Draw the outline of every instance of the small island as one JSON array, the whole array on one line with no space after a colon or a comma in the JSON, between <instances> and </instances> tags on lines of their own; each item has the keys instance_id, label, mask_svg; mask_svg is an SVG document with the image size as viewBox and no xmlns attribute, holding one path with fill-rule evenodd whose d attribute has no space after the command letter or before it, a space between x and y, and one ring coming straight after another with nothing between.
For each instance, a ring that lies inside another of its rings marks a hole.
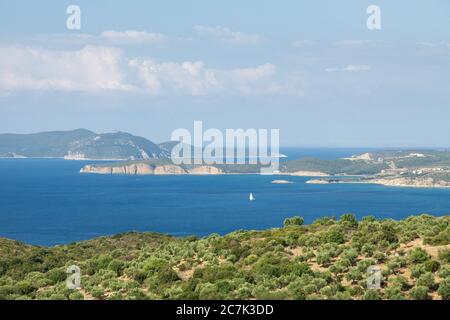
<instances>
[{"instance_id":1,"label":"small island","mask_svg":"<svg viewBox=\"0 0 450 320\"><path fill-rule=\"evenodd\" d=\"M274 180L270 183L275 184L293 184L296 182L285 180Z\"/></svg>"}]
</instances>

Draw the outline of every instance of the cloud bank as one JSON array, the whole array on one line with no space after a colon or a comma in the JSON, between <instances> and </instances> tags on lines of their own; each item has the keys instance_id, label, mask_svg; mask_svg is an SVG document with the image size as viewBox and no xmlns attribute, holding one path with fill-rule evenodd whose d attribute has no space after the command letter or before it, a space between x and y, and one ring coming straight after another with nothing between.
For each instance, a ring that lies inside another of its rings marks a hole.
<instances>
[{"instance_id":1,"label":"cloud bank","mask_svg":"<svg viewBox=\"0 0 450 320\"><path fill-rule=\"evenodd\" d=\"M36 47L18 46L12 46L0 47L0 94L4 95L17 91L32 90L36 91L95 92L107 90L140 92L151 95L159 95L170 94L196 96L215 95L258 95L300 93L302 88L293 88L293 83L299 83L292 80L290 75L278 72L276 66L270 63L253 66L227 69L209 67L202 61L189 61L175 62L157 61L147 58L128 58L121 49L113 47L89 45L77 50L48 50ZM123 35L112 33L109 37L122 39Z\"/></svg>"},{"instance_id":2,"label":"cloud bank","mask_svg":"<svg viewBox=\"0 0 450 320\"><path fill-rule=\"evenodd\" d=\"M220 26L215 26L215 27L196 25L198 26L194 26L194 29L198 35L203 36L207 36L219 39L223 42L234 44L245 45L254 45L262 43L264 41L264 37L260 35L241 32L237 31L233 31L228 28Z\"/></svg>"},{"instance_id":3,"label":"cloud bank","mask_svg":"<svg viewBox=\"0 0 450 320\"><path fill-rule=\"evenodd\" d=\"M43 90L66 91L77 91L90 92L102 90L116 90L125 91L132 90L133 87L125 83L125 76L121 68L122 58L122 50L116 48L96 46L87 46L77 51L54 51L31 47L9 46L0 48L0 93L6 93L19 90Z\"/></svg>"}]
</instances>

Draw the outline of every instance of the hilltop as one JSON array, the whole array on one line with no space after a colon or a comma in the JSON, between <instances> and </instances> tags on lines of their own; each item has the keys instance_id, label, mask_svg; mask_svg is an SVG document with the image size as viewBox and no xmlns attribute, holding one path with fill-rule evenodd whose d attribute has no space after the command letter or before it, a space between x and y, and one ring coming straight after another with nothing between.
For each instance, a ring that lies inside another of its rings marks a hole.
<instances>
[{"instance_id":1,"label":"hilltop","mask_svg":"<svg viewBox=\"0 0 450 320\"><path fill-rule=\"evenodd\" d=\"M53 158L62 158L70 160L82 160L89 159L96 160L100 159L107 160L130 160L167 158L169 153L154 143L142 137L132 135L125 132L119 132L98 134L85 129L78 129L71 131L56 131L31 134L0 134L0 157L11 157L16 158L31 157L44 158L48 157Z\"/></svg>"}]
</instances>

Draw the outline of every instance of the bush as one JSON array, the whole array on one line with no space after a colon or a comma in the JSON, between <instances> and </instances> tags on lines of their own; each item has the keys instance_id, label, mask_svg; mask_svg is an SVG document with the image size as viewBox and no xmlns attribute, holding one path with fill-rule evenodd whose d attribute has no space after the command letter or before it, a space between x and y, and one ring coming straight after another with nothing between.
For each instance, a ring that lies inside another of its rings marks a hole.
<instances>
[{"instance_id":1,"label":"bush","mask_svg":"<svg viewBox=\"0 0 450 320\"><path fill-rule=\"evenodd\" d=\"M125 262L115 259L108 264L108 269L114 271L118 276L122 275L123 269L125 264L123 263Z\"/></svg>"},{"instance_id":2,"label":"bush","mask_svg":"<svg viewBox=\"0 0 450 320\"><path fill-rule=\"evenodd\" d=\"M127 273L136 281L141 284L146 280L147 276L148 273L146 271L138 269L128 269Z\"/></svg>"},{"instance_id":3,"label":"bush","mask_svg":"<svg viewBox=\"0 0 450 320\"><path fill-rule=\"evenodd\" d=\"M442 249L444 250L440 250L438 256L440 260L446 263L450 263L450 249Z\"/></svg>"},{"instance_id":4,"label":"bush","mask_svg":"<svg viewBox=\"0 0 450 320\"><path fill-rule=\"evenodd\" d=\"M346 259L350 262L351 265L353 265L357 262L358 252L354 249L347 249L349 250L345 250L341 255L341 257L343 260Z\"/></svg>"},{"instance_id":5,"label":"bush","mask_svg":"<svg viewBox=\"0 0 450 320\"><path fill-rule=\"evenodd\" d=\"M180 279L175 271L171 268L167 267L160 271L157 276L160 283L165 284L176 281L180 280Z\"/></svg>"},{"instance_id":6,"label":"bush","mask_svg":"<svg viewBox=\"0 0 450 320\"><path fill-rule=\"evenodd\" d=\"M409 258L411 262L415 264L422 263L428 260L429 258L429 256L427 252L421 248L419 247L412 249L409 254Z\"/></svg>"},{"instance_id":7,"label":"bush","mask_svg":"<svg viewBox=\"0 0 450 320\"><path fill-rule=\"evenodd\" d=\"M67 274L64 269L58 268L56 268L49 271L46 276L52 283L53 284L57 284L55 283L61 282L66 280L68 275Z\"/></svg>"},{"instance_id":8,"label":"bush","mask_svg":"<svg viewBox=\"0 0 450 320\"><path fill-rule=\"evenodd\" d=\"M340 217L339 224L341 224L349 228L356 228L358 225L358 223L356 218L354 214L345 214Z\"/></svg>"},{"instance_id":9,"label":"bush","mask_svg":"<svg viewBox=\"0 0 450 320\"><path fill-rule=\"evenodd\" d=\"M99 255L96 262L97 262L97 267L100 269L105 269L107 268L109 264L113 259L110 254L102 254L100 255Z\"/></svg>"},{"instance_id":10,"label":"bush","mask_svg":"<svg viewBox=\"0 0 450 320\"><path fill-rule=\"evenodd\" d=\"M295 275L296 276L300 277L301 276L304 274L310 274L311 272L309 265L306 263L296 263L294 264L290 264L288 268L288 272Z\"/></svg>"},{"instance_id":11,"label":"bush","mask_svg":"<svg viewBox=\"0 0 450 320\"><path fill-rule=\"evenodd\" d=\"M330 243L334 243L341 244L345 242L344 234L340 228L336 227L330 227L328 231L326 233L325 238L326 242Z\"/></svg>"},{"instance_id":12,"label":"bush","mask_svg":"<svg viewBox=\"0 0 450 320\"><path fill-rule=\"evenodd\" d=\"M432 289L435 287L435 280L433 274L429 272L423 274L417 279L416 284L418 286L422 286Z\"/></svg>"},{"instance_id":13,"label":"bush","mask_svg":"<svg viewBox=\"0 0 450 320\"><path fill-rule=\"evenodd\" d=\"M29 281L25 280L21 280L23 281L20 281L16 284L20 293L21 294L26 295L31 293L36 290L36 289L33 284Z\"/></svg>"},{"instance_id":14,"label":"bush","mask_svg":"<svg viewBox=\"0 0 450 320\"><path fill-rule=\"evenodd\" d=\"M449 300L450 298L450 278L446 278L440 283L437 293L445 300Z\"/></svg>"},{"instance_id":15,"label":"bush","mask_svg":"<svg viewBox=\"0 0 450 320\"><path fill-rule=\"evenodd\" d=\"M411 273L412 277L417 278L418 278L423 274L426 272L424 264L419 264L415 265L412 265L410 268Z\"/></svg>"},{"instance_id":16,"label":"bush","mask_svg":"<svg viewBox=\"0 0 450 320\"><path fill-rule=\"evenodd\" d=\"M428 287L424 286L415 286L411 291L411 297L416 300L424 300L428 299Z\"/></svg>"},{"instance_id":17,"label":"bush","mask_svg":"<svg viewBox=\"0 0 450 320\"><path fill-rule=\"evenodd\" d=\"M446 278L450 277L450 267L448 266L446 266L441 268L438 274L440 278Z\"/></svg>"},{"instance_id":18,"label":"bush","mask_svg":"<svg viewBox=\"0 0 450 320\"><path fill-rule=\"evenodd\" d=\"M69 300L84 300L84 296L79 292L74 292L69 295Z\"/></svg>"},{"instance_id":19,"label":"bush","mask_svg":"<svg viewBox=\"0 0 450 320\"><path fill-rule=\"evenodd\" d=\"M300 226L304 224L304 219L302 217L296 216L295 217L287 218L284 221L284 225L285 227L292 226Z\"/></svg>"},{"instance_id":20,"label":"bush","mask_svg":"<svg viewBox=\"0 0 450 320\"><path fill-rule=\"evenodd\" d=\"M371 290L367 290L364 295L364 300L381 300L381 297L378 291L373 289L369 289Z\"/></svg>"},{"instance_id":21,"label":"bush","mask_svg":"<svg viewBox=\"0 0 450 320\"><path fill-rule=\"evenodd\" d=\"M93 288L91 292L92 296L97 299L102 299L104 295L104 291L102 289L98 288Z\"/></svg>"},{"instance_id":22,"label":"bush","mask_svg":"<svg viewBox=\"0 0 450 320\"><path fill-rule=\"evenodd\" d=\"M317 254L316 260L318 264L324 266L328 265L331 261L331 255L327 252L321 252Z\"/></svg>"},{"instance_id":23,"label":"bush","mask_svg":"<svg viewBox=\"0 0 450 320\"><path fill-rule=\"evenodd\" d=\"M166 260L160 258L152 257L151 257L144 262L143 269L151 274L155 273L167 267L168 263Z\"/></svg>"},{"instance_id":24,"label":"bush","mask_svg":"<svg viewBox=\"0 0 450 320\"><path fill-rule=\"evenodd\" d=\"M199 299L202 300L219 300L223 299L223 295L222 294L218 292L217 288L214 284L208 283L201 285L199 289Z\"/></svg>"},{"instance_id":25,"label":"bush","mask_svg":"<svg viewBox=\"0 0 450 320\"><path fill-rule=\"evenodd\" d=\"M434 272L438 271L440 267L440 263L438 261L434 260L430 260L425 262L424 267L426 271L434 273Z\"/></svg>"},{"instance_id":26,"label":"bush","mask_svg":"<svg viewBox=\"0 0 450 320\"><path fill-rule=\"evenodd\" d=\"M401 291L403 291L407 290L409 286L408 281L405 277L401 276L397 276L391 280L391 285L399 287Z\"/></svg>"},{"instance_id":27,"label":"bush","mask_svg":"<svg viewBox=\"0 0 450 320\"><path fill-rule=\"evenodd\" d=\"M386 297L390 300L404 300L405 298L402 293L401 287L396 285L389 285L385 290Z\"/></svg>"},{"instance_id":28,"label":"bush","mask_svg":"<svg viewBox=\"0 0 450 320\"><path fill-rule=\"evenodd\" d=\"M350 270L346 275L347 280L354 282L358 281L363 279L363 273L358 270L357 268L354 268Z\"/></svg>"}]
</instances>

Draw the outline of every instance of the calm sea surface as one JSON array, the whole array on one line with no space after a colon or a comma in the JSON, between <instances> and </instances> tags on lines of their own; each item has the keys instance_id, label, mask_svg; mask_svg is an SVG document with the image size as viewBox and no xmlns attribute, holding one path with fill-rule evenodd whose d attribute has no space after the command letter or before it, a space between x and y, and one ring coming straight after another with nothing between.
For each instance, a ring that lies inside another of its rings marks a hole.
<instances>
[{"instance_id":1,"label":"calm sea surface","mask_svg":"<svg viewBox=\"0 0 450 320\"><path fill-rule=\"evenodd\" d=\"M78 174L79 169L88 162L69 161L49 159L0 159L0 236L40 245L55 245L128 231L153 231L182 236L194 234L202 236L214 233L224 234L239 229L261 229L281 226L284 218L296 215L303 216L308 223L321 216L337 216L350 211L359 217L370 215L400 219L410 215L425 213L440 215L450 214L450 189L438 189L397 188L374 185L313 185L305 184L307 178L248 175L210 176L107 176ZM301 156L315 156L328 159L357 153L361 150L310 149L302 150L289 149L281 151L295 158ZM271 180L289 178L295 184L272 184ZM256 201L248 201L250 191L254 194Z\"/></svg>"}]
</instances>

